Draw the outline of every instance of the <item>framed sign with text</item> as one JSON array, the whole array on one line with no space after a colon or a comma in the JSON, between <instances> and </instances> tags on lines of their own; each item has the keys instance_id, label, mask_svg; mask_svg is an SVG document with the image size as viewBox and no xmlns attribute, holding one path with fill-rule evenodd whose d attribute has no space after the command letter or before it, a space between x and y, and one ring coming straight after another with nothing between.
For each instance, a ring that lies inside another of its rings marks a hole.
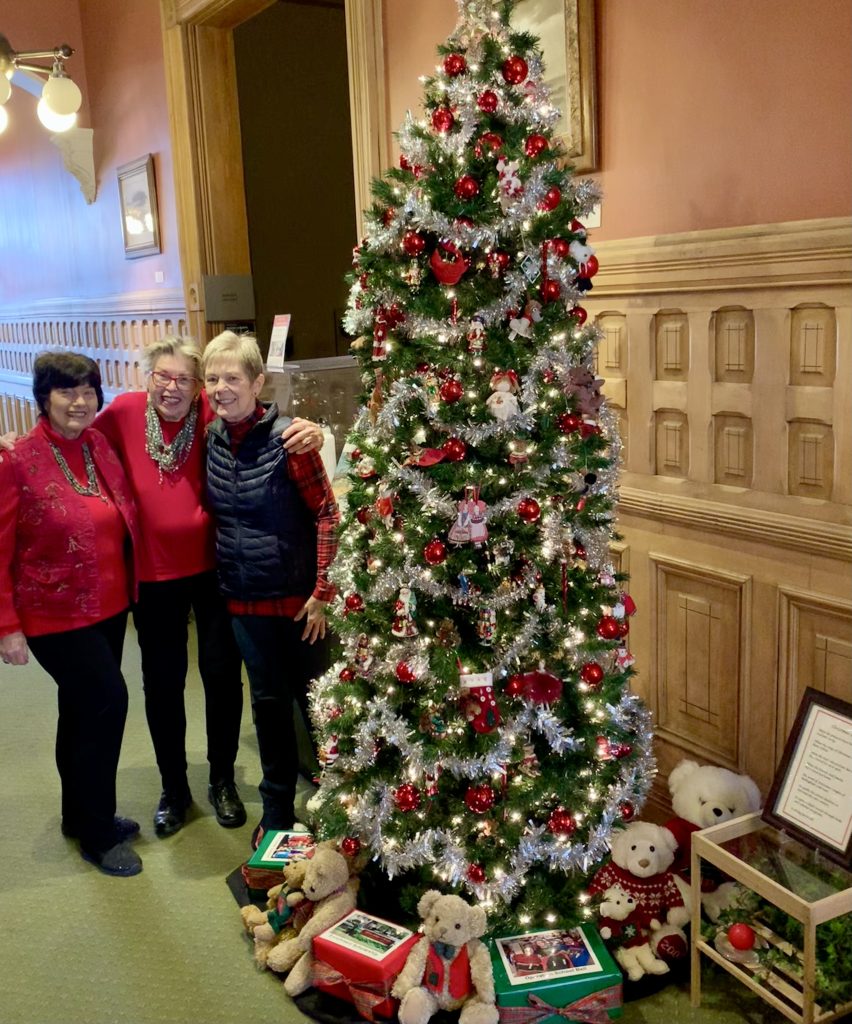
<instances>
[{"instance_id":1,"label":"framed sign with text","mask_svg":"<svg viewBox=\"0 0 852 1024\"><path fill-rule=\"evenodd\" d=\"M778 829L788 832L803 843L818 850L828 858L848 868L852 867L852 704L809 687L805 692L762 814L763 819Z\"/></svg>"}]
</instances>

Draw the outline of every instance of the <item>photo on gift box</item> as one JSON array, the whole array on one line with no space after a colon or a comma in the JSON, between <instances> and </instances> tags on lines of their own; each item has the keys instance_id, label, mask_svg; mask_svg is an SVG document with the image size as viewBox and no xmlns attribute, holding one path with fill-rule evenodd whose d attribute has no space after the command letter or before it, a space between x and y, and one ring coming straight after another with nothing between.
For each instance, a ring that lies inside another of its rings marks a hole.
<instances>
[{"instance_id":1,"label":"photo on gift box","mask_svg":"<svg viewBox=\"0 0 852 1024\"><path fill-rule=\"evenodd\" d=\"M496 944L509 981L513 985L519 985L534 980L538 981L599 972L602 967L579 929L547 931L497 939Z\"/></svg>"},{"instance_id":2,"label":"photo on gift box","mask_svg":"<svg viewBox=\"0 0 852 1024\"><path fill-rule=\"evenodd\" d=\"M268 846L263 855L262 861L277 864L284 864L297 860L305 858L315 845L315 841L311 835L306 833L297 833L282 831L273 835Z\"/></svg>"},{"instance_id":3,"label":"photo on gift box","mask_svg":"<svg viewBox=\"0 0 852 1024\"><path fill-rule=\"evenodd\" d=\"M323 939L363 954L373 959L380 960L397 948L411 936L412 932L398 925L354 910L330 930L323 933Z\"/></svg>"}]
</instances>

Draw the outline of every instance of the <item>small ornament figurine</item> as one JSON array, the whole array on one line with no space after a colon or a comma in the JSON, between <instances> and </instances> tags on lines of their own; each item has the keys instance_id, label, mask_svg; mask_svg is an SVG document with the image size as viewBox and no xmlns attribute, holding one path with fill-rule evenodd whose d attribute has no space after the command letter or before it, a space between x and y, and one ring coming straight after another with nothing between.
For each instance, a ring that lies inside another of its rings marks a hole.
<instances>
[{"instance_id":1,"label":"small ornament figurine","mask_svg":"<svg viewBox=\"0 0 852 1024\"><path fill-rule=\"evenodd\" d=\"M487 508L486 503L479 498L479 486L469 485L465 489L465 497L457 504L458 512L456 521L448 532L448 538L451 543L458 545L470 542L479 548L488 539L488 533L486 524Z\"/></svg>"},{"instance_id":2,"label":"small ornament figurine","mask_svg":"<svg viewBox=\"0 0 852 1024\"><path fill-rule=\"evenodd\" d=\"M490 571L496 574L502 573L503 569L510 563L514 549L514 542L510 539L505 539L497 542L491 550L491 560Z\"/></svg>"},{"instance_id":3,"label":"small ornament figurine","mask_svg":"<svg viewBox=\"0 0 852 1024\"><path fill-rule=\"evenodd\" d=\"M628 648L622 647L617 649L615 657L616 666L620 671L624 672L634 664L635 660Z\"/></svg>"},{"instance_id":4,"label":"small ornament figurine","mask_svg":"<svg viewBox=\"0 0 852 1024\"><path fill-rule=\"evenodd\" d=\"M563 390L567 398L572 401L576 412L583 417L593 417L597 415L604 400L599 391L605 383L604 379L596 378L589 368L583 366L573 367L568 371L567 378L563 383Z\"/></svg>"},{"instance_id":5,"label":"small ornament figurine","mask_svg":"<svg viewBox=\"0 0 852 1024\"><path fill-rule=\"evenodd\" d=\"M391 529L393 520L393 498L392 491L383 483L379 489L378 497L375 503L375 508L377 513L382 519L387 529Z\"/></svg>"},{"instance_id":6,"label":"small ornament figurine","mask_svg":"<svg viewBox=\"0 0 852 1024\"><path fill-rule=\"evenodd\" d=\"M402 271L401 276L402 281L410 288L414 290L420 287L423 276L423 271L419 263L413 261Z\"/></svg>"},{"instance_id":7,"label":"small ornament figurine","mask_svg":"<svg viewBox=\"0 0 852 1024\"><path fill-rule=\"evenodd\" d=\"M492 672L464 673L460 676L460 684L462 691L460 706L468 722L477 733L486 734L492 732L500 725L501 719L500 711L494 696Z\"/></svg>"},{"instance_id":8,"label":"small ornament figurine","mask_svg":"<svg viewBox=\"0 0 852 1024\"><path fill-rule=\"evenodd\" d=\"M496 370L491 377L490 384L492 393L486 401L486 405L489 411L494 418L505 422L517 414L519 410L518 401L516 395L519 386L517 374L514 370Z\"/></svg>"},{"instance_id":9,"label":"small ornament figurine","mask_svg":"<svg viewBox=\"0 0 852 1024\"><path fill-rule=\"evenodd\" d=\"M355 467L356 474L365 479L369 478L376 475L376 468L374 459L370 456L364 456L360 458Z\"/></svg>"},{"instance_id":10,"label":"small ornament figurine","mask_svg":"<svg viewBox=\"0 0 852 1024\"><path fill-rule=\"evenodd\" d=\"M438 762L431 771L424 771L425 791L425 795L431 799L438 795L439 790L438 783L442 770L442 766Z\"/></svg>"},{"instance_id":11,"label":"small ornament figurine","mask_svg":"<svg viewBox=\"0 0 852 1024\"><path fill-rule=\"evenodd\" d=\"M418 635L418 631L413 619L416 608L416 598L414 593L408 585L403 585L400 589L398 598L394 606L394 616L391 631L394 636L406 638Z\"/></svg>"},{"instance_id":12,"label":"small ornament figurine","mask_svg":"<svg viewBox=\"0 0 852 1024\"><path fill-rule=\"evenodd\" d=\"M524 192L523 184L518 173L519 167L519 160L508 161L502 155L497 162L497 166L501 208L503 213L506 214L516 199L520 198Z\"/></svg>"},{"instance_id":13,"label":"small ornament figurine","mask_svg":"<svg viewBox=\"0 0 852 1024\"><path fill-rule=\"evenodd\" d=\"M539 582L536 586L533 593L533 604L535 608L539 613L543 613L546 609L546 596L545 589L542 583Z\"/></svg>"},{"instance_id":14,"label":"small ornament figurine","mask_svg":"<svg viewBox=\"0 0 852 1024\"><path fill-rule=\"evenodd\" d=\"M338 735L332 734L325 745L319 749L317 756L318 761L323 769L330 768L339 757L338 740Z\"/></svg>"},{"instance_id":15,"label":"small ornament figurine","mask_svg":"<svg viewBox=\"0 0 852 1024\"><path fill-rule=\"evenodd\" d=\"M370 652L370 640L366 633L362 633L358 637L354 659L356 665L362 673L367 672L372 664L373 658Z\"/></svg>"},{"instance_id":16,"label":"small ornament figurine","mask_svg":"<svg viewBox=\"0 0 852 1024\"><path fill-rule=\"evenodd\" d=\"M530 318L525 315L512 318L509 323L509 340L512 341L519 337L529 340L533 337L531 322Z\"/></svg>"},{"instance_id":17,"label":"small ornament figurine","mask_svg":"<svg viewBox=\"0 0 852 1024\"><path fill-rule=\"evenodd\" d=\"M482 608L479 612L477 620L476 631L481 643L486 646L490 646L493 642L496 629L496 613L494 609L490 608Z\"/></svg>"},{"instance_id":18,"label":"small ornament figurine","mask_svg":"<svg viewBox=\"0 0 852 1024\"><path fill-rule=\"evenodd\" d=\"M440 646L449 649L457 648L461 641L457 628L451 619L442 619L438 626L435 636L436 643Z\"/></svg>"},{"instance_id":19,"label":"small ornament figurine","mask_svg":"<svg viewBox=\"0 0 852 1024\"><path fill-rule=\"evenodd\" d=\"M485 347L485 326L483 317L480 315L474 315L471 320L471 325L467 335L467 348L468 352L474 355L481 355Z\"/></svg>"}]
</instances>

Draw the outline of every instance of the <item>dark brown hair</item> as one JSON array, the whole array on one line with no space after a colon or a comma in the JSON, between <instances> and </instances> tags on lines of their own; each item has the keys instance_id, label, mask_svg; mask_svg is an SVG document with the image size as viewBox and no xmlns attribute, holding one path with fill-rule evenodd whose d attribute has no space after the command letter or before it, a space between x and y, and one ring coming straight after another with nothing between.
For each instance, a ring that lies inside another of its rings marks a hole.
<instances>
[{"instance_id":1,"label":"dark brown hair","mask_svg":"<svg viewBox=\"0 0 852 1024\"><path fill-rule=\"evenodd\" d=\"M87 385L93 387L96 393L98 402L98 411L102 408L104 399L99 368L95 362L87 356L66 352L46 352L36 358L33 368L33 394L41 415L47 415L47 401L52 390Z\"/></svg>"}]
</instances>

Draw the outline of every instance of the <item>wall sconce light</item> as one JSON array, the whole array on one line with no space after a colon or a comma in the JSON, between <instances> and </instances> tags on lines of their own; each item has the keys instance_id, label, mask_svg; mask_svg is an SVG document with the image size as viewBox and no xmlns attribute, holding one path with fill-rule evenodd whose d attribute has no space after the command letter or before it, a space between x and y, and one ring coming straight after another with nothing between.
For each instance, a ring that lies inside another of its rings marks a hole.
<instances>
[{"instance_id":1,"label":"wall sconce light","mask_svg":"<svg viewBox=\"0 0 852 1024\"><path fill-rule=\"evenodd\" d=\"M51 50L22 52L14 51L5 36L0 35L0 134L8 124L8 114L4 106L12 92L11 78L16 70L27 71L34 74L47 76L37 108L38 117L44 126L54 132L64 132L74 126L82 100L80 89L66 73L64 63L75 51L66 43ZM44 59L53 61L51 67L30 62Z\"/></svg>"}]
</instances>

